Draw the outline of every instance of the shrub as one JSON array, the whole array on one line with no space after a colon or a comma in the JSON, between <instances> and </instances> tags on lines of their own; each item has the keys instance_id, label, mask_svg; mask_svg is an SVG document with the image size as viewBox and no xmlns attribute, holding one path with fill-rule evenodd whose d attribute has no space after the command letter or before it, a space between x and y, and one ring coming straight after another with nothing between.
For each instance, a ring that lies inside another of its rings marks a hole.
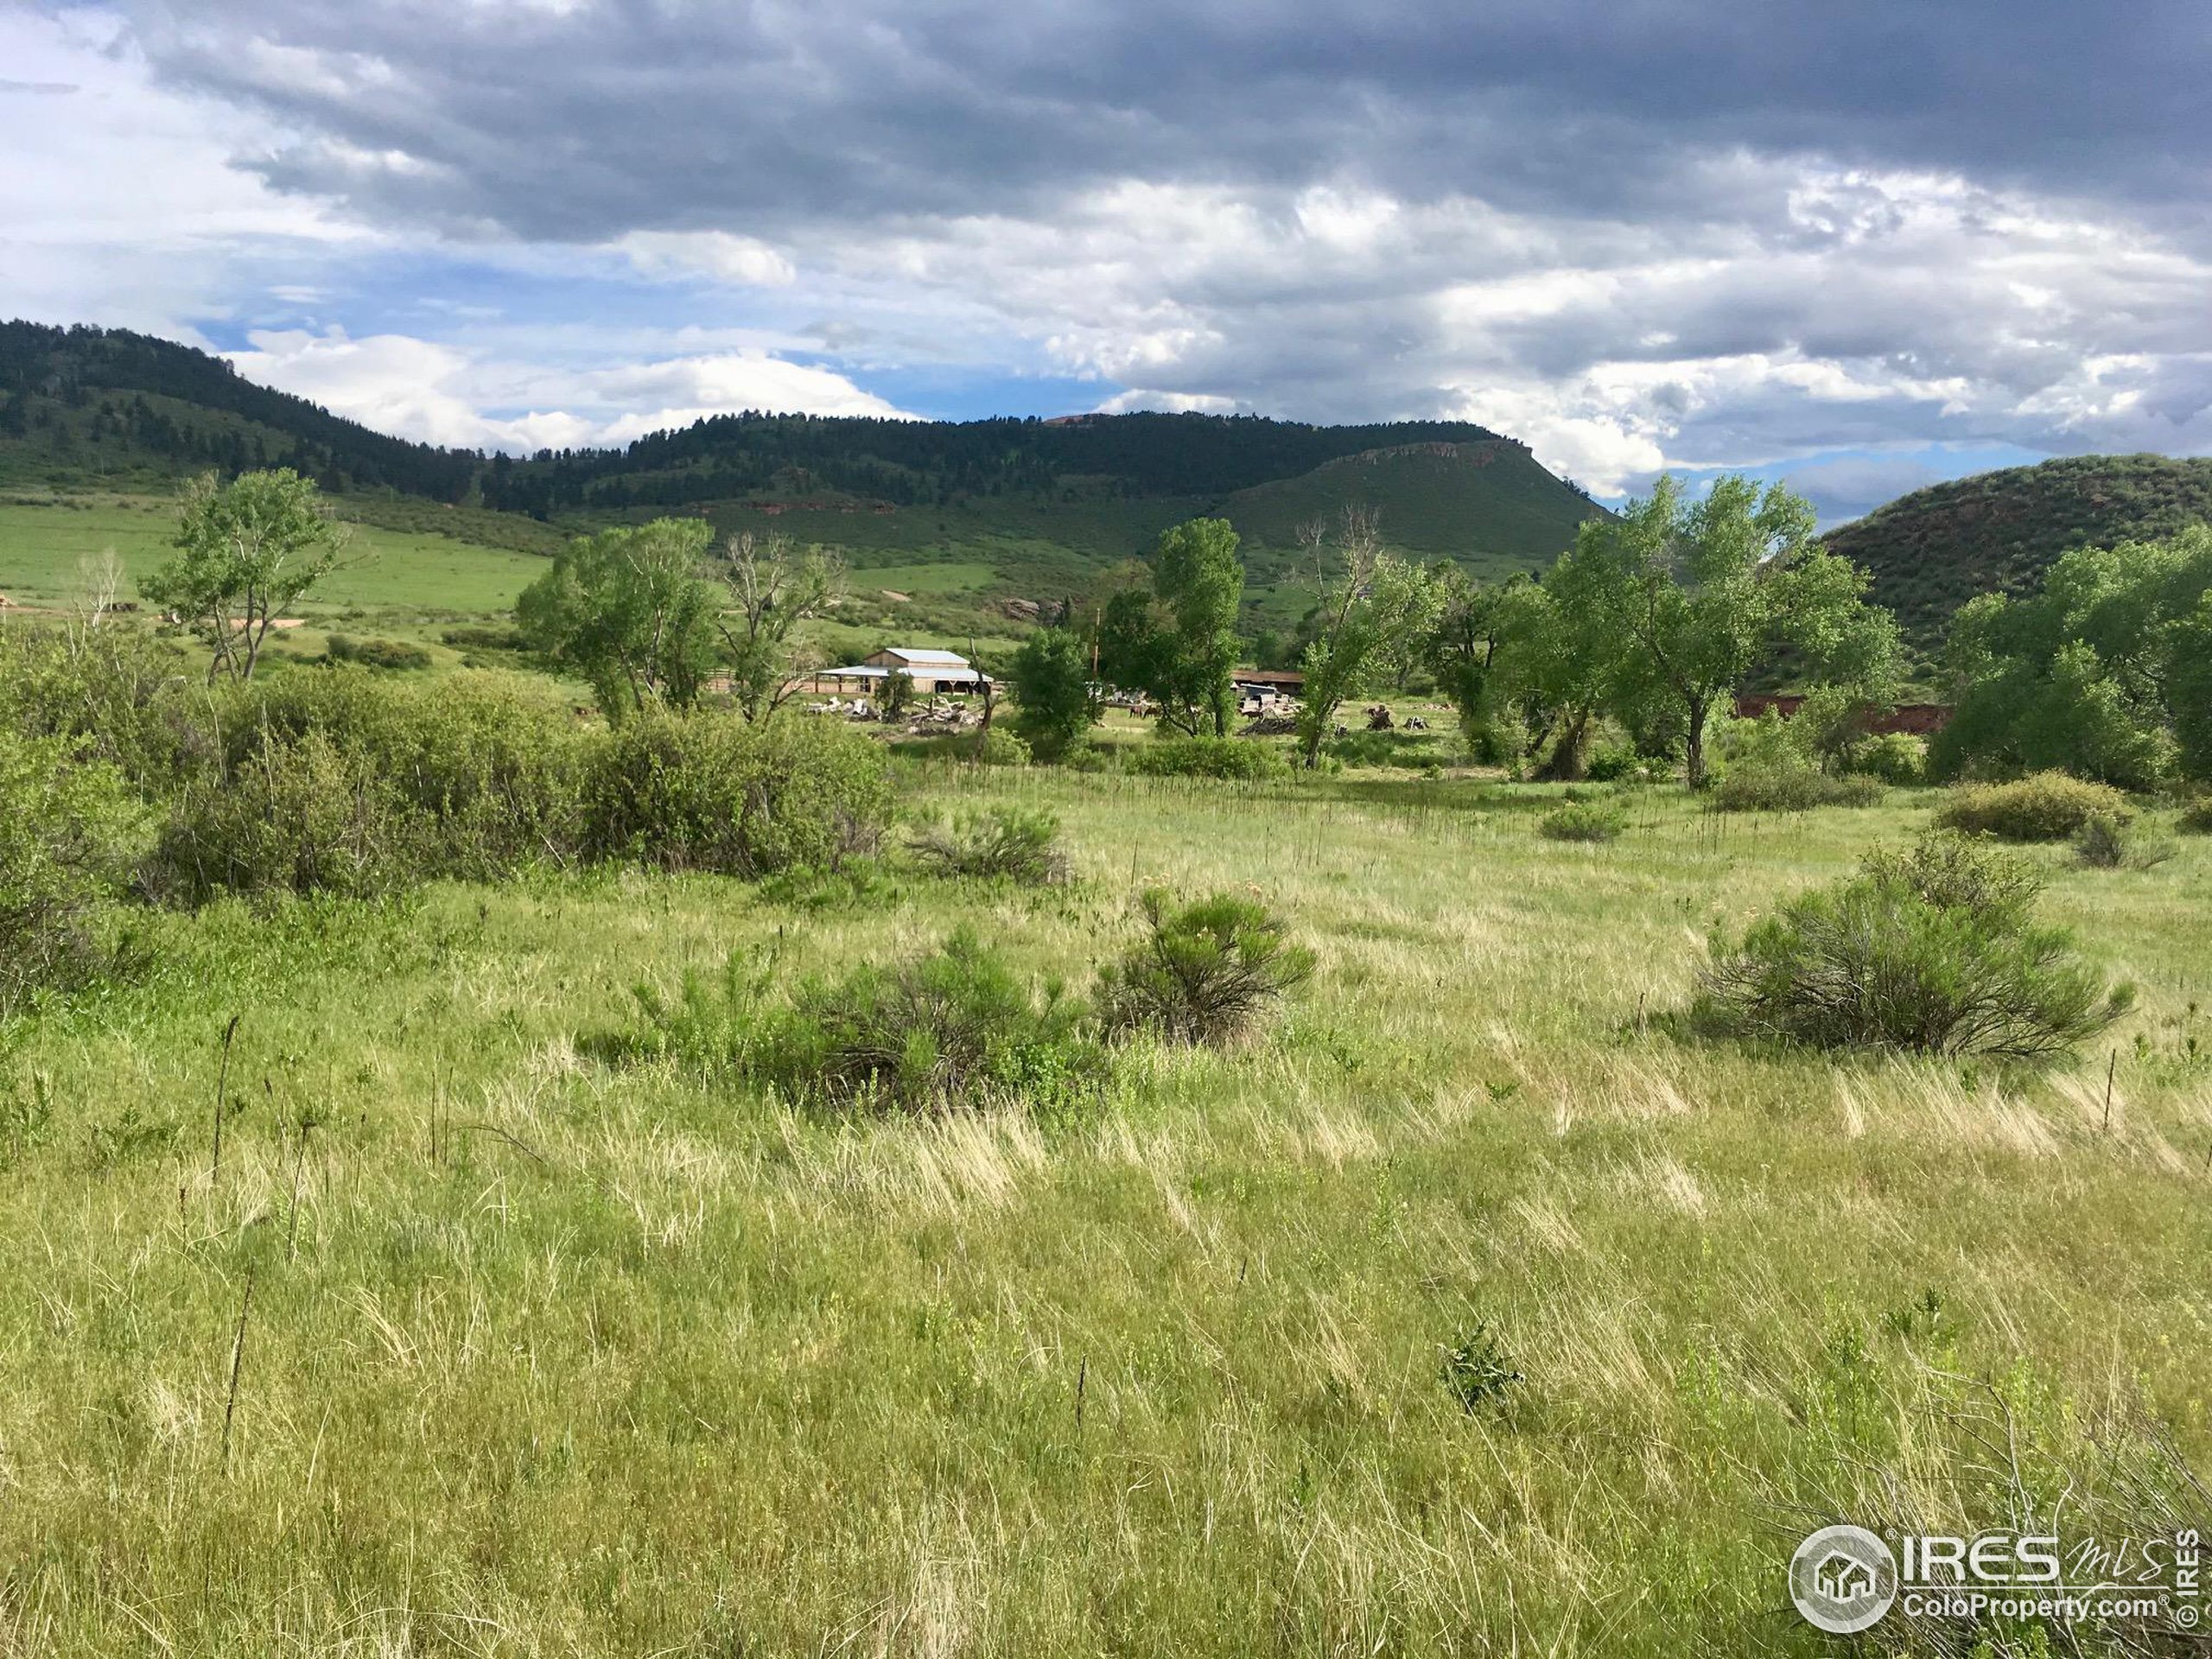
<instances>
[{"instance_id":1,"label":"shrub","mask_svg":"<svg viewBox=\"0 0 2212 1659\"><path fill-rule=\"evenodd\" d=\"M1140 900L1146 936L1119 961L1100 969L1097 1010L1107 1030L1116 1034L1147 1029L1170 1041L1224 1045L1243 1035L1286 995L1312 976L1313 953L1285 939L1283 924L1256 900L1222 893L1182 906L1155 888Z\"/></svg>"},{"instance_id":2,"label":"shrub","mask_svg":"<svg viewBox=\"0 0 2212 1659\"><path fill-rule=\"evenodd\" d=\"M2114 817L2100 813L2087 820L2073 842L2078 861L2087 868L2149 869L2171 859L2177 850L2171 838L2145 836Z\"/></svg>"},{"instance_id":3,"label":"shrub","mask_svg":"<svg viewBox=\"0 0 2212 1659\"><path fill-rule=\"evenodd\" d=\"M325 653L329 662L357 664L368 668L391 671L417 671L429 668L434 659L428 649L417 645L378 639L358 639L334 632L327 637Z\"/></svg>"},{"instance_id":4,"label":"shrub","mask_svg":"<svg viewBox=\"0 0 2212 1659\"><path fill-rule=\"evenodd\" d=\"M1596 749L1586 760L1584 774L1587 780L1596 784L1637 779L1643 776L1644 762L1630 746L1608 745Z\"/></svg>"},{"instance_id":5,"label":"shrub","mask_svg":"<svg viewBox=\"0 0 2212 1659\"><path fill-rule=\"evenodd\" d=\"M1880 781L1867 776L1832 777L1805 765L1776 766L1732 766L1714 788L1710 805L1716 811L1803 811L1823 806L1863 807L1878 804L1884 792Z\"/></svg>"},{"instance_id":6,"label":"shrub","mask_svg":"<svg viewBox=\"0 0 2212 1659\"><path fill-rule=\"evenodd\" d=\"M158 895L196 905L219 891L376 893L437 877L493 879L533 860L573 856L580 831L582 742L562 705L543 686L516 676L461 672L431 685L397 683L351 666L236 688L206 704L205 756L174 791L171 813L149 871L149 886Z\"/></svg>"},{"instance_id":7,"label":"shrub","mask_svg":"<svg viewBox=\"0 0 2212 1659\"><path fill-rule=\"evenodd\" d=\"M441 635L442 642L452 648L467 651L483 651L525 652L530 648L527 638L518 627L470 626L447 629Z\"/></svg>"},{"instance_id":8,"label":"shrub","mask_svg":"<svg viewBox=\"0 0 2212 1659\"><path fill-rule=\"evenodd\" d=\"M1600 802L1567 801L1547 814L1539 821L1538 832L1546 838L1560 841L1593 842L1607 842L1617 838L1625 828L1625 816L1617 808Z\"/></svg>"},{"instance_id":9,"label":"shrub","mask_svg":"<svg viewBox=\"0 0 2212 1659\"><path fill-rule=\"evenodd\" d=\"M833 870L852 855L874 851L888 821L892 798L884 758L877 747L838 722L794 716L753 724L724 714L647 712L599 736L586 766L583 842L593 857L633 859L669 869L708 871L752 877L801 866Z\"/></svg>"},{"instance_id":10,"label":"shrub","mask_svg":"<svg viewBox=\"0 0 2212 1659\"><path fill-rule=\"evenodd\" d=\"M2030 1059L2054 1054L2102 1028L2133 1004L2127 988L2107 988L2101 976L2075 956L2066 931L2035 925L2031 913L2041 881L2025 863L1953 834L1927 836L1909 853L1876 853L1851 880L1802 895L1752 927L1738 946L1719 949L1705 974L1694 1018L1710 1031L1833 1048L1866 1046L1936 1053L1982 1052Z\"/></svg>"},{"instance_id":11,"label":"shrub","mask_svg":"<svg viewBox=\"0 0 2212 1659\"><path fill-rule=\"evenodd\" d=\"M148 868L147 888L156 898L197 906L225 892L257 897L322 892L360 897L396 889L420 872L397 794L356 753L351 754L320 731L284 742L264 727L254 748L236 761L187 785L173 802Z\"/></svg>"},{"instance_id":12,"label":"shrub","mask_svg":"<svg viewBox=\"0 0 2212 1659\"><path fill-rule=\"evenodd\" d=\"M2212 834L2212 795L2199 796L2184 806L2177 821L2177 828L2184 834Z\"/></svg>"},{"instance_id":13,"label":"shrub","mask_svg":"<svg viewBox=\"0 0 2212 1659\"><path fill-rule=\"evenodd\" d=\"M1149 776L1199 776L1226 779L1259 780L1288 776L1288 761L1276 748L1255 741L1230 738L1188 737L1158 741L1124 750L1124 767L1129 772Z\"/></svg>"},{"instance_id":14,"label":"shrub","mask_svg":"<svg viewBox=\"0 0 2212 1659\"><path fill-rule=\"evenodd\" d=\"M1970 785L1956 790L1936 816L1938 826L2019 842L2065 841L2079 834L2091 817L2105 817L2124 824L2133 817L2123 795L2109 785L2085 781L2059 772L2044 772L2012 782Z\"/></svg>"},{"instance_id":15,"label":"shrub","mask_svg":"<svg viewBox=\"0 0 2212 1659\"><path fill-rule=\"evenodd\" d=\"M1917 785L1925 780L1927 747L1924 740L1910 733L1894 732L1867 738L1851 750L1846 761L1848 772L1876 779L1885 784L1902 786Z\"/></svg>"},{"instance_id":16,"label":"shrub","mask_svg":"<svg viewBox=\"0 0 2212 1659\"><path fill-rule=\"evenodd\" d=\"M1014 733L995 726L976 734L963 743L963 757L976 764L988 766L1026 766L1032 762L1032 751L1028 743Z\"/></svg>"},{"instance_id":17,"label":"shrub","mask_svg":"<svg viewBox=\"0 0 2212 1659\"><path fill-rule=\"evenodd\" d=\"M1069 876L1069 861L1056 844L1059 828L1058 818L1048 810L1001 808L957 817L951 824L933 823L912 842L913 851L928 866L951 875L1007 878L1021 885L1049 885L1065 881Z\"/></svg>"},{"instance_id":18,"label":"shrub","mask_svg":"<svg viewBox=\"0 0 2212 1659\"><path fill-rule=\"evenodd\" d=\"M629 1052L657 1053L765 1084L804 1104L846 1109L926 1113L1004 1102L1037 1106L1072 1103L1095 1087L1100 1069L1093 1046L1080 1034L1081 1010L1050 985L1040 995L1026 986L999 956L963 929L928 957L893 966L864 965L841 980L807 979L785 989L771 972L749 971L742 958L733 957L718 987L690 976L673 1001L647 986L637 990L647 1027L624 1044Z\"/></svg>"},{"instance_id":19,"label":"shrub","mask_svg":"<svg viewBox=\"0 0 2212 1659\"><path fill-rule=\"evenodd\" d=\"M1509 1388L1525 1380L1486 1322L1479 1322L1459 1344L1444 1351L1441 1378L1465 1411L1471 1414L1484 1405L1501 1400Z\"/></svg>"},{"instance_id":20,"label":"shrub","mask_svg":"<svg viewBox=\"0 0 2212 1659\"><path fill-rule=\"evenodd\" d=\"M116 771L106 764L73 762L64 744L55 740L23 741L0 730L0 1019L10 1015L40 989L72 989L98 976L111 957L103 938L110 903L121 896L143 843L143 816Z\"/></svg>"}]
</instances>

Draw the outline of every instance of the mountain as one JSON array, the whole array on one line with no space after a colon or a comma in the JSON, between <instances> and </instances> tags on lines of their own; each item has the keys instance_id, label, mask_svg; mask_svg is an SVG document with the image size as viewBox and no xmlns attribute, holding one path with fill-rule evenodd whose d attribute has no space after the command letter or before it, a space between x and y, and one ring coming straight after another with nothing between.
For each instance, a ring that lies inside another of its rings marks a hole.
<instances>
[{"instance_id":1,"label":"mountain","mask_svg":"<svg viewBox=\"0 0 2212 1659\"><path fill-rule=\"evenodd\" d=\"M1548 563L1572 542L1577 524L1604 511L1578 490L1542 467L1525 446L1508 437L1472 441L1413 442L1369 449L1331 460L1304 474L1241 489L1230 495L1222 510L1246 537L1274 547L1294 546L1298 528L1353 502L1373 505L1385 539L1408 553L1528 568Z\"/></svg>"},{"instance_id":2,"label":"mountain","mask_svg":"<svg viewBox=\"0 0 2212 1659\"><path fill-rule=\"evenodd\" d=\"M1486 573L1543 565L1571 543L1577 524L1601 509L1538 465L1523 445L1466 422L1320 426L1251 416L1150 413L944 423L745 413L715 416L613 448L490 456L398 440L249 381L213 355L129 331L0 323L0 486L64 492L163 490L190 472L289 465L320 479L348 515L400 531L430 531L523 550L548 552L575 531L677 512L703 513L722 528L772 527L843 548L861 569L885 569L932 591L1070 592L1104 566L1146 551L1165 525L1198 512L1227 515L1252 543L1255 604L1298 605L1297 526L1356 502L1376 509L1385 541L1421 557L1456 557Z\"/></svg>"},{"instance_id":3,"label":"mountain","mask_svg":"<svg viewBox=\"0 0 2212 1659\"><path fill-rule=\"evenodd\" d=\"M2152 454L2079 456L1986 473L1915 491L1827 534L1827 544L1869 571L1873 601L1896 610L1910 643L1926 653L1937 650L1952 613L1979 592L2031 592L2052 562L2070 548L2166 536L2190 523L2212 520L2212 459L2182 460Z\"/></svg>"}]
</instances>

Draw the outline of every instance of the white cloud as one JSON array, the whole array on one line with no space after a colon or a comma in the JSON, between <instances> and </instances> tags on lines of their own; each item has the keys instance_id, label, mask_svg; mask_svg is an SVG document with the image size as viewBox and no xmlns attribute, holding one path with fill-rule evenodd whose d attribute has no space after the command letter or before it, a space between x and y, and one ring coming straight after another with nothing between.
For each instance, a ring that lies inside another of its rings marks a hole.
<instances>
[{"instance_id":1,"label":"white cloud","mask_svg":"<svg viewBox=\"0 0 2212 1659\"><path fill-rule=\"evenodd\" d=\"M246 378L305 397L382 430L440 445L526 452L538 448L620 444L654 430L686 425L708 416L745 410L904 417L903 412L834 372L753 352L725 352L577 372L478 359L452 346L396 334L353 339L340 330L253 332L251 350L228 354Z\"/></svg>"},{"instance_id":2,"label":"white cloud","mask_svg":"<svg viewBox=\"0 0 2212 1659\"><path fill-rule=\"evenodd\" d=\"M746 286L788 287L795 281L797 273L790 260L768 245L752 238L711 230L708 232L632 232L612 245L643 274L652 277L672 274L702 276L717 282Z\"/></svg>"}]
</instances>

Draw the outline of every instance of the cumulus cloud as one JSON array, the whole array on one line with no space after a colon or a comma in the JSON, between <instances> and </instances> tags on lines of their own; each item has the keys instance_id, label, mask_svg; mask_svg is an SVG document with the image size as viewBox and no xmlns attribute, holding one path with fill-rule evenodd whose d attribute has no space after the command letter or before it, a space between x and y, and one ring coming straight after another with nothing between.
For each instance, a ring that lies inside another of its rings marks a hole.
<instances>
[{"instance_id":1,"label":"cumulus cloud","mask_svg":"<svg viewBox=\"0 0 2212 1659\"><path fill-rule=\"evenodd\" d=\"M1167 0L1044 0L1017 13L956 0L709 5L698 0L408 0L340 9L296 0L121 0L121 10L56 14L107 39L90 63L63 53L14 72L55 86L153 77L135 120L164 134L214 112L177 161L201 189L216 156L228 214L289 213L289 231L235 223L210 239L231 253L285 236L353 234L381 249L467 251L534 297L489 346L480 293L422 293L401 319L348 295L346 254L265 277L314 344L251 356L251 373L359 376L358 404L418 432L622 434L691 411L768 402L872 411L881 376L1063 377L1096 387L1088 406L1257 410L1321 421L1460 415L1528 438L1541 458L1605 493L1642 487L1661 467L1773 466L1827 454L2141 448L2212 453L2211 130L2197 111L2212 45L2194 0L2143 0L2121 26L2072 0L1866 0L1778 18L1710 0L1624 8L1595 0L1509 0L1459 16L1406 0L1174 5ZM1874 486L1865 468L1829 480L1839 505Z\"/></svg>"},{"instance_id":2,"label":"cumulus cloud","mask_svg":"<svg viewBox=\"0 0 2212 1659\"><path fill-rule=\"evenodd\" d=\"M436 444L515 452L623 443L652 431L681 427L709 416L747 410L906 418L903 412L832 371L752 352L727 352L575 372L474 358L448 346L395 334L354 339L336 328L325 333L271 330L252 332L250 349L228 354L241 373L385 431Z\"/></svg>"}]
</instances>

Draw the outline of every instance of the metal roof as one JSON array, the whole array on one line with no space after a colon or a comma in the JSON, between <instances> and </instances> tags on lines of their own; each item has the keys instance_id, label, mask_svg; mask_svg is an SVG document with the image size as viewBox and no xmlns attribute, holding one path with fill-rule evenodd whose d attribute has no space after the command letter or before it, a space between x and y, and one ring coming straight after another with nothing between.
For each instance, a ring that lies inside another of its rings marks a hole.
<instances>
[{"instance_id":1,"label":"metal roof","mask_svg":"<svg viewBox=\"0 0 2212 1659\"><path fill-rule=\"evenodd\" d=\"M887 647L877 654L893 656L907 662L948 665L964 668L968 666L967 659L955 652L943 650Z\"/></svg>"}]
</instances>

